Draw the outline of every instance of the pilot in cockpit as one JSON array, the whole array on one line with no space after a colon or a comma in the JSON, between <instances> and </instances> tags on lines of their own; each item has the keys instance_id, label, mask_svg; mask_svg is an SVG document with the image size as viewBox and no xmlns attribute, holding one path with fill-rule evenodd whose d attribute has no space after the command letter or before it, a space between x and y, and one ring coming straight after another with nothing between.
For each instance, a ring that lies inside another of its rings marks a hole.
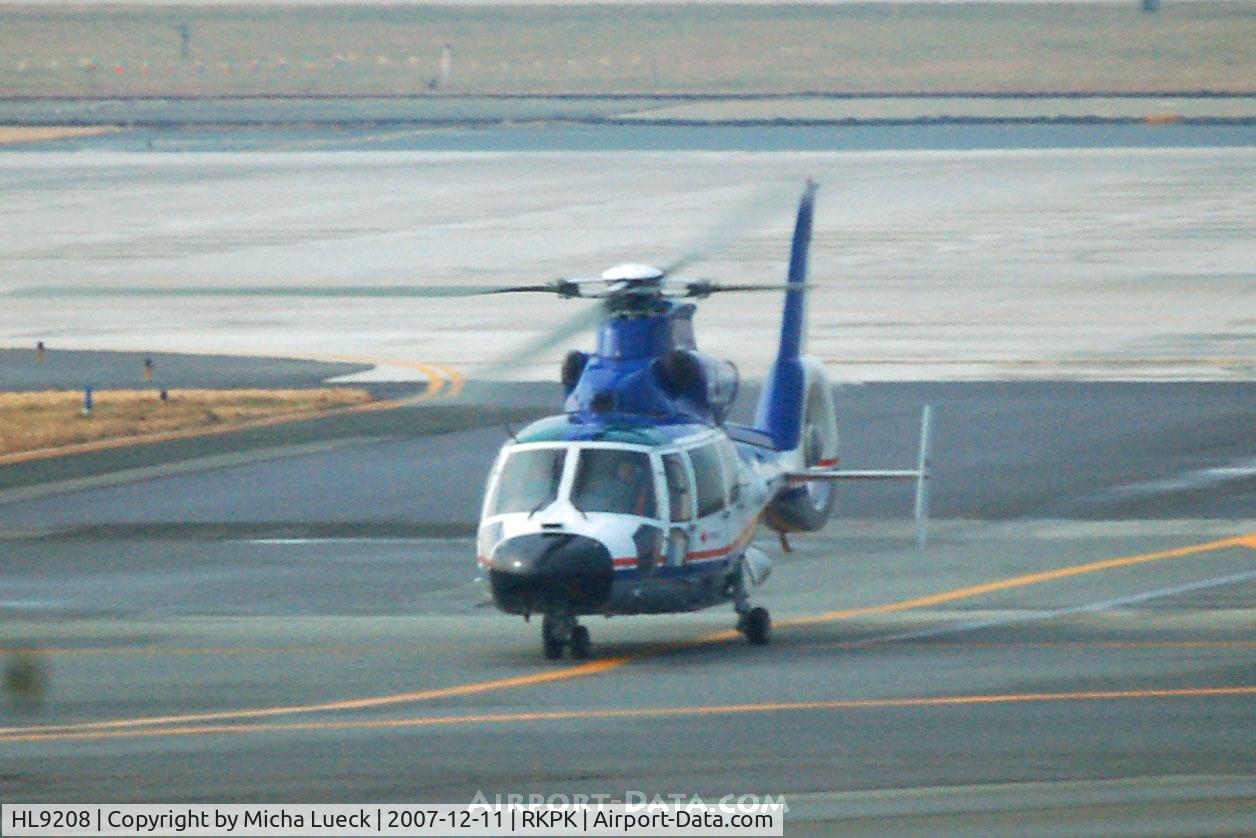
<instances>
[{"instance_id":1,"label":"pilot in cockpit","mask_svg":"<svg viewBox=\"0 0 1256 838\"><path fill-rule=\"evenodd\" d=\"M582 452L571 499L573 504L582 511L599 511L656 518L653 478L648 455L642 452L607 449L587 449Z\"/></svg>"}]
</instances>

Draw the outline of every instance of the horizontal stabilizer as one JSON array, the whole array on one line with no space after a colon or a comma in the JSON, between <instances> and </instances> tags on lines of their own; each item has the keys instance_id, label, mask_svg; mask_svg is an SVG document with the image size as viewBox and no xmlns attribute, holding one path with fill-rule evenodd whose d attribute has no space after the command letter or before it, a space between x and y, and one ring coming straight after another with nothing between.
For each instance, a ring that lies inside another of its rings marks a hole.
<instances>
[{"instance_id":1,"label":"horizontal stabilizer","mask_svg":"<svg viewBox=\"0 0 1256 838\"><path fill-rule=\"evenodd\" d=\"M927 535L928 503L927 482L929 478L929 451L931 431L931 407L927 405L922 409L918 467L914 469L882 470L850 470L823 468L811 468L799 471L787 472L786 477L792 481L880 480L912 479L916 481L915 516L917 527L917 544L921 547L925 546Z\"/></svg>"},{"instance_id":2,"label":"horizontal stabilizer","mask_svg":"<svg viewBox=\"0 0 1256 838\"><path fill-rule=\"evenodd\" d=\"M785 476L791 480L825 480L829 481L849 479L856 480L875 480L916 479L922 476L923 472L915 470L842 470L817 468L796 472L790 472Z\"/></svg>"}]
</instances>

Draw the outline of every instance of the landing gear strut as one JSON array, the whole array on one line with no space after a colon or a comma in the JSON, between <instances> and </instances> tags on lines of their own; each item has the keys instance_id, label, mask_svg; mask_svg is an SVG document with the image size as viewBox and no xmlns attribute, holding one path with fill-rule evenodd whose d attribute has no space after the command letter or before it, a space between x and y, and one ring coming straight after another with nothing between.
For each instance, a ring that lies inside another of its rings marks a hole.
<instances>
[{"instance_id":1,"label":"landing gear strut","mask_svg":"<svg viewBox=\"0 0 1256 838\"><path fill-rule=\"evenodd\" d=\"M588 658L591 647L590 635L587 627L580 625L572 615L557 613L545 613L542 623L542 638L545 657L550 660L560 660L565 648L569 648L572 659L581 660Z\"/></svg>"},{"instance_id":2,"label":"landing gear strut","mask_svg":"<svg viewBox=\"0 0 1256 838\"><path fill-rule=\"evenodd\" d=\"M738 572L734 589L734 605L738 615L737 630L745 635L751 645L766 645L770 641L771 623L769 612L764 607L752 607L745 589L744 570Z\"/></svg>"}]
</instances>

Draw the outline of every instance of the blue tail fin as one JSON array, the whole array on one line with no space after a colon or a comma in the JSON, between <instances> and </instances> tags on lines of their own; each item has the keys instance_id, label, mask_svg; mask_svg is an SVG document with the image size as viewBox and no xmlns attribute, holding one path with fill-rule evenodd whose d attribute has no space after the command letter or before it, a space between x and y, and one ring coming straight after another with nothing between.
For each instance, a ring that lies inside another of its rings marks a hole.
<instances>
[{"instance_id":1,"label":"blue tail fin","mask_svg":"<svg viewBox=\"0 0 1256 838\"><path fill-rule=\"evenodd\" d=\"M793 236L778 355L766 381L758 404L755 427L772 437L778 450L793 450L799 446L803 419L806 380L800 357L804 339L805 319L805 299L808 258L816 183L809 181L800 202Z\"/></svg>"}]
</instances>

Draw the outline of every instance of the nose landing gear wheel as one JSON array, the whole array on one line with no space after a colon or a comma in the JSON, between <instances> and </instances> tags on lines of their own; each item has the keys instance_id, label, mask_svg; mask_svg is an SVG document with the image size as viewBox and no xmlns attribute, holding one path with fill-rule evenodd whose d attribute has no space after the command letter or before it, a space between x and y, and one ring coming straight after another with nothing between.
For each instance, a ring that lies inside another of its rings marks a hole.
<instances>
[{"instance_id":1,"label":"nose landing gear wheel","mask_svg":"<svg viewBox=\"0 0 1256 838\"><path fill-rule=\"evenodd\" d=\"M562 641L547 636L543 636L543 648L545 658L549 660L556 660L561 659L564 645Z\"/></svg>"},{"instance_id":2,"label":"nose landing gear wheel","mask_svg":"<svg viewBox=\"0 0 1256 838\"><path fill-rule=\"evenodd\" d=\"M569 647L572 659L583 660L589 656L591 644L588 628L578 624L573 617L560 614L545 614L542 623L542 638L545 657L550 660L561 659L564 649Z\"/></svg>"}]
</instances>

